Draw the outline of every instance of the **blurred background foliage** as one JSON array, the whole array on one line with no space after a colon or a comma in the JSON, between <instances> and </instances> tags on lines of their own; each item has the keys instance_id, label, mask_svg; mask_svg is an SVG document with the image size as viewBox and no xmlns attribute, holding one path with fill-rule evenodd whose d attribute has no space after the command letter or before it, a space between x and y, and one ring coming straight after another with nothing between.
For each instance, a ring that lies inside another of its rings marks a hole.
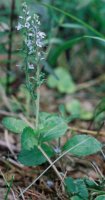
<instances>
[{"instance_id":1,"label":"blurred background foliage","mask_svg":"<svg viewBox=\"0 0 105 200\"><path fill-rule=\"evenodd\" d=\"M92 36L101 36L101 38L104 38L105 32L105 0L64 0L26 0L27 4L28 4L30 9L30 14L35 12L39 14L41 19L42 24L41 28L46 34L45 49L47 53L46 57L47 57L46 61L43 64L47 73L53 74L53 69L55 70L56 67L62 67L66 69L69 73L73 80L76 84L91 80L99 76L104 73L105 66L105 57L104 53L105 49L105 41L94 40L90 38L82 39L79 38L85 35ZM15 64L21 64L21 58L19 54L18 50L21 46L21 37L19 32L18 34L15 28L17 24L18 17L22 12L21 8L22 0L9 0L5 1L1 0L0 3L0 36L1 38L0 51L2 74L4 70L10 76L9 81L10 83L14 81L21 72ZM11 7L13 2L15 2L15 7L12 18L13 29L12 34L13 35L12 40L11 60L8 61L9 47L10 40L9 36L11 29L10 25L12 8ZM99 90L105 91L105 85L104 83L100 86ZM6 79L2 75L0 82L5 82L6 84ZM52 6L59 8L59 11L55 10ZM71 14L75 19L66 15ZM10 62L10 68L8 68L8 62ZM46 6L48 3L51 7ZM96 32L91 30L94 28ZM90 28L85 25L88 24ZM62 13L63 10L66 13Z\"/></svg>"}]
</instances>

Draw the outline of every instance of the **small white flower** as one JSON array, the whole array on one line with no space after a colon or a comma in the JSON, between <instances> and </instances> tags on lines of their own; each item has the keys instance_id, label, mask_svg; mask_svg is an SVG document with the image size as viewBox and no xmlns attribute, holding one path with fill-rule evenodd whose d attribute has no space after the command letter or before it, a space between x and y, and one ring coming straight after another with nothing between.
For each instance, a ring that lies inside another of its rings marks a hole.
<instances>
[{"instance_id":1,"label":"small white flower","mask_svg":"<svg viewBox=\"0 0 105 200\"><path fill-rule=\"evenodd\" d=\"M37 38L36 43L37 47L41 47L40 48L42 47L42 43L39 38L38 40Z\"/></svg>"},{"instance_id":2,"label":"small white flower","mask_svg":"<svg viewBox=\"0 0 105 200\"><path fill-rule=\"evenodd\" d=\"M29 11L28 10L26 14L29 15Z\"/></svg>"},{"instance_id":3,"label":"small white flower","mask_svg":"<svg viewBox=\"0 0 105 200\"><path fill-rule=\"evenodd\" d=\"M32 37L34 35L32 33L28 33L30 34L28 35Z\"/></svg>"},{"instance_id":4,"label":"small white flower","mask_svg":"<svg viewBox=\"0 0 105 200\"><path fill-rule=\"evenodd\" d=\"M36 34L38 34L38 37L43 38L41 39L45 38L46 34L44 32L40 32L40 31Z\"/></svg>"},{"instance_id":5,"label":"small white flower","mask_svg":"<svg viewBox=\"0 0 105 200\"><path fill-rule=\"evenodd\" d=\"M22 5L26 10L27 6L26 2L25 1Z\"/></svg>"},{"instance_id":6,"label":"small white flower","mask_svg":"<svg viewBox=\"0 0 105 200\"><path fill-rule=\"evenodd\" d=\"M29 63L28 64L28 68L32 70L34 69L34 65Z\"/></svg>"},{"instance_id":7,"label":"small white flower","mask_svg":"<svg viewBox=\"0 0 105 200\"><path fill-rule=\"evenodd\" d=\"M27 23L31 18L31 16L28 16L26 19Z\"/></svg>"},{"instance_id":8,"label":"small white flower","mask_svg":"<svg viewBox=\"0 0 105 200\"><path fill-rule=\"evenodd\" d=\"M18 25L16 27L17 30L21 30L23 27L24 26L20 23L18 23Z\"/></svg>"},{"instance_id":9,"label":"small white flower","mask_svg":"<svg viewBox=\"0 0 105 200\"><path fill-rule=\"evenodd\" d=\"M54 150L57 154L61 153L61 149L59 147L55 147Z\"/></svg>"},{"instance_id":10,"label":"small white flower","mask_svg":"<svg viewBox=\"0 0 105 200\"><path fill-rule=\"evenodd\" d=\"M21 19L23 19L23 17L21 16L18 17Z\"/></svg>"},{"instance_id":11,"label":"small white flower","mask_svg":"<svg viewBox=\"0 0 105 200\"><path fill-rule=\"evenodd\" d=\"M29 29L30 27L30 23L28 22L25 23L25 28Z\"/></svg>"}]
</instances>

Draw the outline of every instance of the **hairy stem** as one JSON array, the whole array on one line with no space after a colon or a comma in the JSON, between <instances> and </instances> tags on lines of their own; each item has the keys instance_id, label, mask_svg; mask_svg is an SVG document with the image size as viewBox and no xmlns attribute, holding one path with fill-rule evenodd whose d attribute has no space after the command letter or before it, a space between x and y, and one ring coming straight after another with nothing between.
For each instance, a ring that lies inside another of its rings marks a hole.
<instances>
[{"instance_id":1,"label":"hairy stem","mask_svg":"<svg viewBox=\"0 0 105 200\"><path fill-rule=\"evenodd\" d=\"M40 99L40 92L39 85L37 88L36 94L37 92L36 105L36 129L38 129L39 123L39 113ZM37 83L39 84L40 79L39 81L40 70L40 67L41 66L37 65L37 70L36 75Z\"/></svg>"}]
</instances>

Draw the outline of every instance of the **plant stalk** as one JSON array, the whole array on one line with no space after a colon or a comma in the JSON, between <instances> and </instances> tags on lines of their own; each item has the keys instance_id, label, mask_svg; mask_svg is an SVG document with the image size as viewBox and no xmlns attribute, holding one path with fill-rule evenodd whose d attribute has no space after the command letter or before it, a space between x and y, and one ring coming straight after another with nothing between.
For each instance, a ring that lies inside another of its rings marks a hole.
<instances>
[{"instance_id":1,"label":"plant stalk","mask_svg":"<svg viewBox=\"0 0 105 200\"><path fill-rule=\"evenodd\" d=\"M39 81L40 71L40 67L38 64L37 67L36 77L38 85L36 92L37 96L36 101L36 129L38 129L39 123L39 108L40 104L39 106L40 102L40 94L39 83L40 79Z\"/></svg>"}]
</instances>

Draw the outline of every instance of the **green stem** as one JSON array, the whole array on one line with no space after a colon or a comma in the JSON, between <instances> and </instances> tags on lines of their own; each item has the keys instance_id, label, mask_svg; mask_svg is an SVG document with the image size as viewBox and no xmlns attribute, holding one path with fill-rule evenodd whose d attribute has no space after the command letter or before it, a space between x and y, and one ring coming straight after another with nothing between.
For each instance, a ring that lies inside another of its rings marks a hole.
<instances>
[{"instance_id":1,"label":"green stem","mask_svg":"<svg viewBox=\"0 0 105 200\"><path fill-rule=\"evenodd\" d=\"M39 85L37 88L36 94L37 92L36 105L36 129L38 129L39 123L39 110L40 96L40 92ZM36 75L37 83L39 84L40 79L39 81L40 70L40 67L41 66L37 65L37 70Z\"/></svg>"}]
</instances>

